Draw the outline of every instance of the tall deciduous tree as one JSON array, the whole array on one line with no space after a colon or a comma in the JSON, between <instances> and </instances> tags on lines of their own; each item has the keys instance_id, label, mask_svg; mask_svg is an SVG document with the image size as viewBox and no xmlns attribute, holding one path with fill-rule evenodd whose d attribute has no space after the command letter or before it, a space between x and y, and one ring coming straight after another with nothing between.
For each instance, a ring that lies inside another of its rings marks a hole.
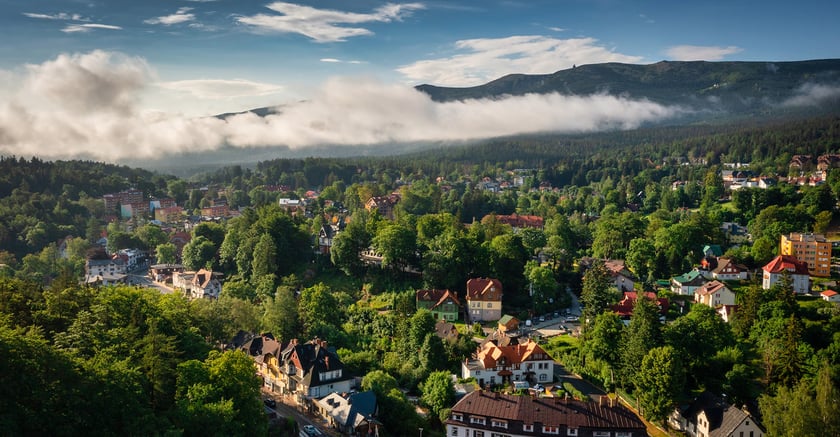
<instances>
[{"instance_id":1,"label":"tall deciduous tree","mask_svg":"<svg viewBox=\"0 0 840 437\"><path fill-rule=\"evenodd\" d=\"M683 379L683 369L678 353L670 346L652 348L644 357L635 379L636 393L643 415L651 421L662 422L673 410L678 396L682 389Z\"/></svg>"},{"instance_id":2,"label":"tall deciduous tree","mask_svg":"<svg viewBox=\"0 0 840 437\"><path fill-rule=\"evenodd\" d=\"M618 293L603 262L599 260L595 260L592 265L586 272L583 277L582 291L580 300L583 307L582 314L585 325L593 323L596 316L606 311L610 304L614 303L618 298Z\"/></svg>"},{"instance_id":3,"label":"tall deciduous tree","mask_svg":"<svg viewBox=\"0 0 840 437\"><path fill-rule=\"evenodd\" d=\"M447 418L445 416L440 418L441 413L454 404L455 396L455 390L449 372L443 371L431 372L427 379L422 383L420 387L422 394L421 399L424 404L429 407L434 414L439 417L442 422Z\"/></svg>"},{"instance_id":4,"label":"tall deciduous tree","mask_svg":"<svg viewBox=\"0 0 840 437\"><path fill-rule=\"evenodd\" d=\"M630 323L624 331L623 347L621 355L621 381L627 383L634 384L637 373L643 359L651 349L661 344L661 326L659 322L659 314L657 306L651 301L644 297L640 297L636 302L631 316Z\"/></svg>"}]
</instances>

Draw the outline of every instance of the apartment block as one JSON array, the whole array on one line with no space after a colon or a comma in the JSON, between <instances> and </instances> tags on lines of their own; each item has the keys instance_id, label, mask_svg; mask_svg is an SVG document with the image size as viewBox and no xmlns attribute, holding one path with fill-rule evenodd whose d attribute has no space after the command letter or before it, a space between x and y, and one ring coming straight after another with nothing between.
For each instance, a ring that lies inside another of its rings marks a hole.
<instances>
[{"instance_id":1,"label":"apartment block","mask_svg":"<svg viewBox=\"0 0 840 437\"><path fill-rule=\"evenodd\" d=\"M830 276L831 254L832 247L831 242L827 241L823 235L810 233L793 233L781 236L780 250L782 255L787 255L794 256L799 260L807 263L810 276L826 277Z\"/></svg>"}]
</instances>

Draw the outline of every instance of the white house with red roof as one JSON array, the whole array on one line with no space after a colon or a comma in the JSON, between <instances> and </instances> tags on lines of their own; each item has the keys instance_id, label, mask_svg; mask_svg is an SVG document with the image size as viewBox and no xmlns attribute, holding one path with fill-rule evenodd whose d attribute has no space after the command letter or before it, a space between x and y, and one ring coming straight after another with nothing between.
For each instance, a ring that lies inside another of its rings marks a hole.
<instances>
[{"instance_id":1,"label":"white house with red roof","mask_svg":"<svg viewBox=\"0 0 840 437\"><path fill-rule=\"evenodd\" d=\"M486 341L479 347L473 357L462 362L462 378L474 377L480 386L508 383L512 381L528 381L532 383L543 383L553 381L554 360L535 342L529 339L524 343L500 345L493 341Z\"/></svg>"},{"instance_id":2,"label":"white house with red roof","mask_svg":"<svg viewBox=\"0 0 840 437\"><path fill-rule=\"evenodd\" d=\"M781 280L786 271L791 277L794 291L799 294L805 294L810 292L810 280L807 262L799 261L796 257L788 255L779 255L763 267L763 276L762 285L763 289L770 289Z\"/></svg>"},{"instance_id":3,"label":"white house with red roof","mask_svg":"<svg viewBox=\"0 0 840 437\"><path fill-rule=\"evenodd\" d=\"M821 293L821 298L827 302L840 303L840 293L837 292L833 290L826 290Z\"/></svg>"}]
</instances>

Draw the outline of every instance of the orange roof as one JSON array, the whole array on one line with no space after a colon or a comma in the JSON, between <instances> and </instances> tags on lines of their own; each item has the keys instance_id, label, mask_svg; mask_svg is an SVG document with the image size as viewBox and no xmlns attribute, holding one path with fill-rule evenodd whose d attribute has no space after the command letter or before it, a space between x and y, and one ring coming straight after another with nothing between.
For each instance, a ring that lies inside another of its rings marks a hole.
<instances>
[{"instance_id":1,"label":"orange roof","mask_svg":"<svg viewBox=\"0 0 840 437\"><path fill-rule=\"evenodd\" d=\"M823 296L830 297L834 296L838 294L836 291L832 290L826 290L821 293Z\"/></svg>"},{"instance_id":2,"label":"orange roof","mask_svg":"<svg viewBox=\"0 0 840 437\"><path fill-rule=\"evenodd\" d=\"M445 290L433 289L435 290L417 290L416 295L417 299L423 301L430 301L437 302L432 307L432 309L446 302L447 298L451 298L456 305L460 305L457 295L447 289Z\"/></svg>"},{"instance_id":3,"label":"orange roof","mask_svg":"<svg viewBox=\"0 0 840 437\"><path fill-rule=\"evenodd\" d=\"M706 283L694 292L701 295L710 295L715 293L727 287L719 281L716 280Z\"/></svg>"},{"instance_id":4,"label":"orange roof","mask_svg":"<svg viewBox=\"0 0 840 437\"><path fill-rule=\"evenodd\" d=\"M478 360L482 361L485 368L490 368L497 367L496 364L501 358L505 358L506 363L505 366L521 363L530 359L536 352L545 355L545 359L549 359L544 350L535 342L529 339L526 343L522 343L504 346L499 346L492 342L487 342L482 346L477 355Z\"/></svg>"}]
</instances>

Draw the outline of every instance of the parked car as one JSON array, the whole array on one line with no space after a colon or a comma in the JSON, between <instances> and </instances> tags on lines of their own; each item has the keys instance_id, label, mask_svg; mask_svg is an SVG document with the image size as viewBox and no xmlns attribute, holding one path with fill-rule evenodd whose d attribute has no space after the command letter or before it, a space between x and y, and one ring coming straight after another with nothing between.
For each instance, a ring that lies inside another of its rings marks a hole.
<instances>
[{"instance_id":1,"label":"parked car","mask_svg":"<svg viewBox=\"0 0 840 437\"><path fill-rule=\"evenodd\" d=\"M545 390L543 386L541 384L537 384L532 387L536 392L540 393L544 391Z\"/></svg>"},{"instance_id":2,"label":"parked car","mask_svg":"<svg viewBox=\"0 0 840 437\"><path fill-rule=\"evenodd\" d=\"M580 317L571 315L569 316L567 316L565 320L568 322L578 322Z\"/></svg>"},{"instance_id":3,"label":"parked car","mask_svg":"<svg viewBox=\"0 0 840 437\"><path fill-rule=\"evenodd\" d=\"M540 316L539 319L540 322L545 322L545 320L546 320L544 316Z\"/></svg>"},{"instance_id":4,"label":"parked car","mask_svg":"<svg viewBox=\"0 0 840 437\"><path fill-rule=\"evenodd\" d=\"M321 432L316 428L312 425L304 425L303 428L304 432L309 436L320 436Z\"/></svg>"},{"instance_id":5,"label":"parked car","mask_svg":"<svg viewBox=\"0 0 840 437\"><path fill-rule=\"evenodd\" d=\"M276 403L275 399L271 398L267 398L263 400L264 404L269 407L274 408L276 407Z\"/></svg>"}]
</instances>

